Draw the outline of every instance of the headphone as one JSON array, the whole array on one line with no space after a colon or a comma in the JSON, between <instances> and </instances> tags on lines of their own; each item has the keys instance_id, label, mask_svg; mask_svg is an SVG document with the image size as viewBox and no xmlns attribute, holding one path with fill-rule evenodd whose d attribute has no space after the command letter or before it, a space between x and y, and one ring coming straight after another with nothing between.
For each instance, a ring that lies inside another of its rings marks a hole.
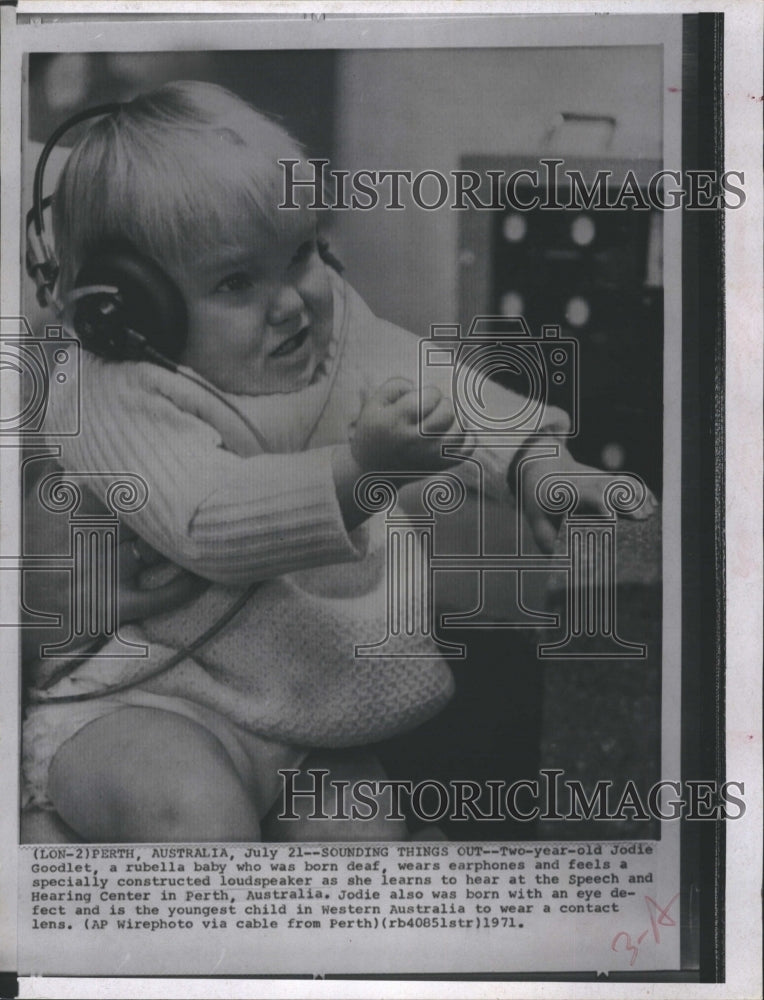
<instances>
[{"instance_id":1,"label":"headphone","mask_svg":"<svg viewBox=\"0 0 764 1000\"><path fill-rule=\"evenodd\" d=\"M109 242L96 247L79 269L71 299L73 305L72 326L83 347L99 356L113 360L149 360L174 370L185 343L187 328L187 314L183 297L175 284L153 260L139 253L127 243ZM42 306L54 305L62 312L63 307L54 294L60 266L46 232L44 215L52 200L51 196L43 197L45 167L52 151L65 133L82 121L120 112L123 104L111 103L91 108L70 117L55 130L44 145L35 170L33 185L33 204L27 216L26 271L36 284L38 301Z\"/></svg>"},{"instance_id":2,"label":"headphone","mask_svg":"<svg viewBox=\"0 0 764 1000\"><path fill-rule=\"evenodd\" d=\"M79 269L70 301L73 305L72 328L86 350L109 360L149 360L172 371L178 371L177 362L183 351L187 337L188 319L184 299L177 286L154 260L140 253L127 242L109 240L95 248ZM61 268L45 229L44 211L52 204L52 196L43 197L45 167L52 151L64 134L81 122L106 115L115 115L126 106L121 103L110 103L87 109L68 118L52 133L44 146L35 169L33 185L33 204L26 217L26 270L37 286L37 301L43 306L54 305L61 313L65 309L54 293ZM323 261L340 274L343 269L324 240L317 240L318 251Z\"/></svg>"}]
</instances>

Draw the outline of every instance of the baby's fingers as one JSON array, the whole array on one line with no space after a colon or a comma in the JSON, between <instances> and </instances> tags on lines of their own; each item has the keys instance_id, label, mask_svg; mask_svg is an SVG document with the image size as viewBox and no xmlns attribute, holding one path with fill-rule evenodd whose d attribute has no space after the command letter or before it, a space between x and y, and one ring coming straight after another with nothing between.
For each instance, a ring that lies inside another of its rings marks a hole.
<instances>
[{"instance_id":1,"label":"baby's fingers","mask_svg":"<svg viewBox=\"0 0 764 1000\"><path fill-rule=\"evenodd\" d=\"M548 554L554 551L560 527L545 513L536 507L526 512L526 516L534 539L540 551Z\"/></svg>"},{"instance_id":2,"label":"baby's fingers","mask_svg":"<svg viewBox=\"0 0 764 1000\"><path fill-rule=\"evenodd\" d=\"M393 404L397 418L412 425L419 423L420 411L424 417L436 407L441 397L439 390L432 388L426 388L421 392L412 386L409 391L399 396Z\"/></svg>"},{"instance_id":3,"label":"baby's fingers","mask_svg":"<svg viewBox=\"0 0 764 1000\"><path fill-rule=\"evenodd\" d=\"M399 377L395 377L388 380L376 389L370 398L378 403L386 405L394 404L403 396L411 392L414 387L414 383L407 379Z\"/></svg>"},{"instance_id":4,"label":"baby's fingers","mask_svg":"<svg viewBox=\"0 0 764 1000\"><path fill-rule=\"evenodd\" d=\"M460 439L453 442L449 442L449 448L448 455L452 457L462 459L467 458L474 452L476 445L476 439L472 433L468 432L461 435Z\"/></svg>"},{"instance_id":5,"label":"baby's fingers","mask_svg":"<svg viewBox=\"0 0 764 1000\"><path fill-rule=\"evenodd\" d=\"M431 415L437 408L443 400L443 396L439 389L432 386L427 386L422 388L418 395L417 415L421 415L423 420ZM417 392L412 394L417 397Z\"/></svg>"},{"instance_id":6,"label":"baby's fingers","mask_svg":"<svg viewBox=\"0 0 764 1000\"><path fill-rule=\"evenodd\" d=\"M646 520L653 516L654 512L659 508L659 503L652 492L647 488L645 498L641 505L635 510L624 515L634 520Z\"/></svg>"},{"instance_id":7,"label":"baby's fingers","mask_svg":"<svg viewBox=\"0 0 764 1000\"><path fill-rule=\"evenodd\" d=\"M437 390L432 390L438 393L438 399L432 409L426 414L423 408L422 413L421 431L426 434L443 434L450 430L455 421L454 411L450 399L441 395Z\"/></svg>"}]
</instances>

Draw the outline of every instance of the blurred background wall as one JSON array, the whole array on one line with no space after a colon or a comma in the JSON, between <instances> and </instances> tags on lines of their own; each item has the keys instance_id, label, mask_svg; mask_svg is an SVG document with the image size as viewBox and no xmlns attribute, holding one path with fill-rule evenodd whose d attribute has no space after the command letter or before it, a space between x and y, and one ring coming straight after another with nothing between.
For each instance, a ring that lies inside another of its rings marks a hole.
<instances>
[{"instance_id":1,"label":"blurred background wall","mask_svg":"<svg viewBox=\"0 0 764 1000\"><path fill-rule=\"evenodd\" d=\"M340 54L337 77L337 164L350 171L365 168L457 170L462 157L476 154L541 155L581 154L660 159L662 143L662 69L660 49L620 47L581 49L358 51ZM336 220L350 279L375 310L424 337L433 322L452 322L459 318L458 285L459 212L393 211L342 212ZM613 116L617 122L614 132L571 130L552 143L546 140L553 117L563 111Z\"/></svg>"},{"instance_id":2,"label":"blurred background wall","mask_svg":"<svg viewBox=\"0 0 764 1000\"><path fill-rule=\"evenodd\" d=\"M336 53L329 50L310 50L298 52L256 51L135 53L35 54L29 58L29 136L34 141L44 141L59 122L82 108L114 101L125 101L170 81L182 79L195 79L218 83L234 91L263 111L275 116L315 155L328 154L334 147ZM74 129L64 141L71 146L78 134Z\"/></svg>"}]
</instances>

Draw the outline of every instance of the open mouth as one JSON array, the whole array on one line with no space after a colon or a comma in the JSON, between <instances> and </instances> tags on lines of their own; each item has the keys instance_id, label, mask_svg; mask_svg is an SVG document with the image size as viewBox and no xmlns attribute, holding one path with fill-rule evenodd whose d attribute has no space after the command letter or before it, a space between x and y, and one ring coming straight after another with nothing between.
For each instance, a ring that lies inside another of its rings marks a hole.
<instances>
[{"instance_id":1,"label":"open mouth","mask_svg":"<svg viewBox=\"0 0 764 1000\"><path fill-rule=\"evenodd\" d=\"M270 354L271 357L281 357L289 355L299 350L303 345L309 336L310 330L310 326L305 326L292 336L283 342L274 350Z\"/></svg>"}]
</instances>

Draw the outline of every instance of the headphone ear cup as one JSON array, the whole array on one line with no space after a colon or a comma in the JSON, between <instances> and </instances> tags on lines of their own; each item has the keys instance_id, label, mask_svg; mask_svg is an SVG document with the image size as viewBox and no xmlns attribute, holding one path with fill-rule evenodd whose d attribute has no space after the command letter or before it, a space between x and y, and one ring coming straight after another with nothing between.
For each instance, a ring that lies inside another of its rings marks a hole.
<instances>
[{"instance_id":1,"label":"headphone ear cup","mask_svg":"<svg viewBox=\"0 0 764 1000\"><path fill-rule=\"evenodd\" d=\"M154 261L136 252L128 243L111 243L100 246L85 262L76 277L75 288L94 286L111 286L117 289L116 295L101 293L83 297L75 306L74 327L84 346L95 353L114 360L134 359L141 355L131 334L137 334L154 350L173 361L178 360L185 345L188 323L185 303L179 289Z\"/></svg>"}]
</instances>

